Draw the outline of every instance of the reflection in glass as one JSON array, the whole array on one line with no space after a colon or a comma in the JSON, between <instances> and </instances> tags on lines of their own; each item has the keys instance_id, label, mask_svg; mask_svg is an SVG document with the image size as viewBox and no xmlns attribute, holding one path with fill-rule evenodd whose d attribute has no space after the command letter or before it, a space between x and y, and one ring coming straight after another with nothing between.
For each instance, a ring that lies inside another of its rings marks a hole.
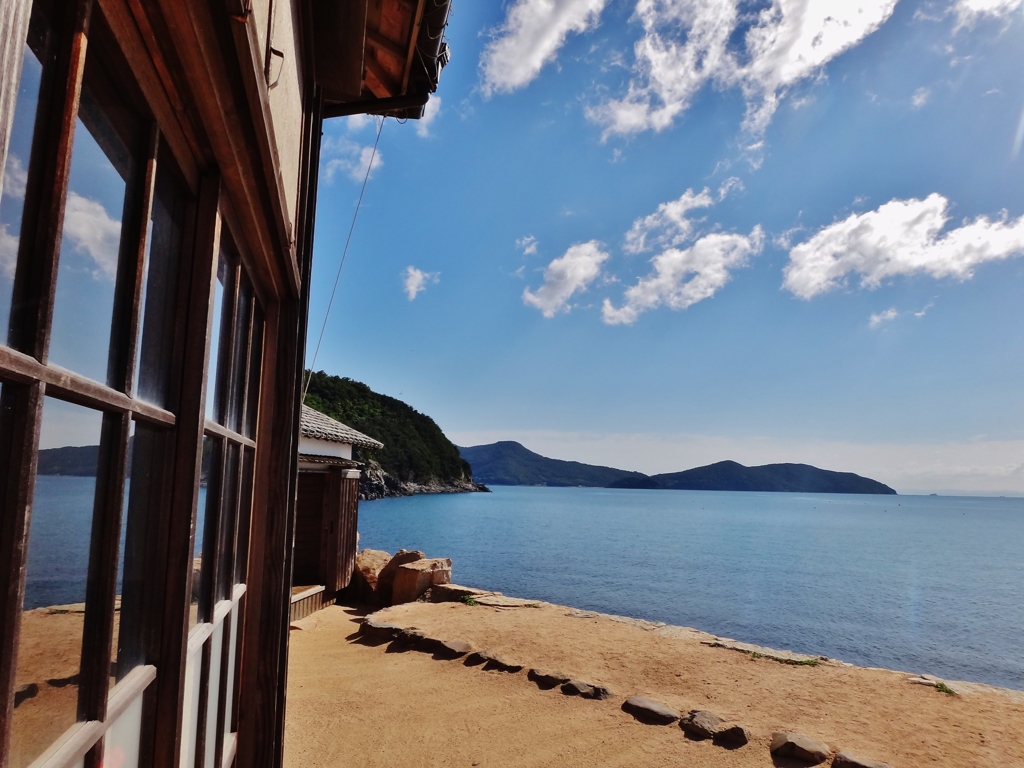
<instances>
[{"instance_id":1,"label":"reflection in glass","mask_svg":"<svg viewBox=\"0 0 1024 768\"><path fill-rule=\"evenodd\" d=\"M100 412L47 397L44 402L37 475L30 527L24 609L17 662L11 766L26 766L77 720L77 699L89 555L102 418Z\"/></svg>"},{"instance_id":2,"label":"reflection in glass","mask_svg":"<svg viewBox=\"0 0 1024 768\"><path fill-rule=\"evenodd\" d=\"M75 134L64 216L49 357L55 363L100 382L117 385L108 368L116 282L122 246L122 221L130 208L128 197L137 170L133 150L140 145L141 127L138 120L115 95L118 91L93 55L87 61Z\"/></svg>"},{"instance_id":3,"label":"reflection in glass","mask_svg":"<svg viewBox=\"0 0 1024 768\"><path fill-rule=\"evenodd\" d=\"M241 491L236 531L234 583L246 583L248 549L253 493L254 471L254 450L246 447L243 451L242 464Z\"/></svg>"},{"instance_id":4,"label":"reflection in glass","mask_svg":"<svg viewBox=\"0 0 1024 768\"><path fill-rule=\"evenodd\" d=\"M204 437L199 497L196 514L196 524L193 551L193 568L191 593L190 626L211 620L212 614L212 582L214 574L209 570L215 549L217 510L220 484L220 441L210 437Z\"/></svg>"},{"instance_id":5,"label":"reflection in glass","mask_svg":"<svg viewBox=\"0 0 1024 768\"><path fill-rule=\"evenodd\" d=\"M152 573L154 554L146 547L154 542L156 535L150 528L157 522L169 496L168 431L139 422L133 422L133 433L129 446L129 481L126 487L117 589L119 610L115 613L115 643L111 683L120 681L133 669L145 662L143 627L146 579Z\"/></svg>"},{"instance_id":6,"label":"reflection in glass","mask_svg":"<svg viewBox=\"0 0 1024 768\"><path fill-rule=\"evenodd\" d=\"M48 61L50 30L38 14L33 14L30 24L29 37L23 53L23 65L7 155L3 171L0 199L0 322L6 327L10 314L13 287L21 230L23 210L27 188L28 172L44 70L42 62Z\"/></svg>"},{"instance_id":7,"label":"reflection in glass","mask_svg":"<svg viewBox=\"0 0 1024 768\"><path fill-rule=\"evenodd\" d=\"M221 346L228 318L224 315L229 312L230 306L225 304L224 298L227 282L231 272L229 261L222 251L218 263L213 306L210 349L206 388L206 419L223 423L223 410L222 399L223 388L220 384L222 361Z\"/></svg>"},{"instance_id":8,"label":"reflection in glass","mask_svg":"<svg viewBox=\"0 0 1024 768\"><path fill-rule=\"evenodd\" d=\"M235 540L235 528L237 517L237 500L240 448L238 444L228 443L221 504L220 513L222 520L220 528L220 553L215 600L227 599L231 595L233 570L233 559Z\"/></svg>"},{"instance_id":9,"label":"reflection in glass","mask_svg":"<svg viewBox=\"0 0 1024 768\"><path fill-rule=\"evenodd\" d=\"M142 333L136 356L136 396L146 401L162 407L168 407L167 393L174 329L174 301L176 293L179 256L181 249L187 198L171 169L171 159L162 154L159 158L147 251L147 261L143 291Z\"/></svg>"}]
</instances>

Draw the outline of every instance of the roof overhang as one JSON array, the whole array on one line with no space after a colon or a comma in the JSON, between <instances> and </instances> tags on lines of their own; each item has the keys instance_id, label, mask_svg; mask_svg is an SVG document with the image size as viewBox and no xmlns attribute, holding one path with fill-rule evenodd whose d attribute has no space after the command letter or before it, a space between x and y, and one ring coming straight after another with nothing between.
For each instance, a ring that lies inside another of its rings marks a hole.
<instances>
[{"instance_id":1,"label":"roof overhang","mask_svg":"<svg viewBox=\"0 0 1024 768\"><path fill-rule=\"evenodd\" d=\"M316 78L324 91L324 118L366 113L414 119L420 118L431 93L436 90L440 72L448 59L448 47L442 40L451 0L311 0Z\"/></svg>"}]
</instances>

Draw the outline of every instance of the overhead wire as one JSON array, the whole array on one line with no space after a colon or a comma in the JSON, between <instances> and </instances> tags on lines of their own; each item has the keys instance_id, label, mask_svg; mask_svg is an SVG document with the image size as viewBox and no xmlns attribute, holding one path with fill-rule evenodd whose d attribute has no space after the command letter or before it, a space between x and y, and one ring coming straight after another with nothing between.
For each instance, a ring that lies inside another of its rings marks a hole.
<instances>
[{"instance_id":1,"label":"overhead wire","mask_svg":"<svg viewBox=\"0 0 1024 768\"><path fill-rule=\"evenodd\" d=\"M302 393L302 401L304 404L316 361L323 339L331 309L333 305L341 274L347 255L367 184L372 168L386 116L381 116L375 140L353 216L333 286L330 298L315 350L309 366L309 371Z\"/></svg>"}]
</instances>

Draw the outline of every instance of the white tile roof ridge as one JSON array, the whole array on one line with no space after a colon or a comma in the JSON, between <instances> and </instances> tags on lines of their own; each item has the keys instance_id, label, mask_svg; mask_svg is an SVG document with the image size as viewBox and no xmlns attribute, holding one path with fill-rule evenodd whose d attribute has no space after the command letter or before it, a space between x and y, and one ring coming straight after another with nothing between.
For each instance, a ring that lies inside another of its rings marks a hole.
<instances>
[{"instance_id":1,"label":"white tile roof ridge","mask_svg":"<svg viewBox=\"0 0 1024 768\"><path fill-rule=\"evenodd\" d=\"M349 444L369 449L378 450L384 448L383 443L364 434L303 404L301 410L300 432L302 436L310 438Z\"/></svg>"}]
</instances>

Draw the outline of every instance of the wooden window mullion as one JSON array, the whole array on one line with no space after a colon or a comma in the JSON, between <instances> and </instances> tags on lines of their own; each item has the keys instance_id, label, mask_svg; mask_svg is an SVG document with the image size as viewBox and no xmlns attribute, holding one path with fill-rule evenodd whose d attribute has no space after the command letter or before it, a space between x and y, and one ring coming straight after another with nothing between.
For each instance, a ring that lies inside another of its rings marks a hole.
<instances>
[{"instance_id":1,"label":"wooden window mullion","mask_svg":"<svg viewBox=\"0 0 1024 768\"><path fill-rule=\"evenodd\" d=\"M103 419L97 475L86 596L79 688L78 717L80 721L104 721L107 713L107 696L110 685L110 669L119 546L130 421L129 414L106 414ZM102 740L87 754L86 768L103 765Z\"/></svg>"},{"instance_id":2,"label":"wooden window mullion","mask_svg":"<svg viewBox=\"0 0 1024 768\"><path fill-rule=\"evenodd\" d=\"M23 603L28 546L28 535L34 491L38 447L45 387L41 381L24 385L4 383L0 403L0 544L0 660L0 765L8 765L10 761L11 731L18 645Z\"/></svg>"},{"instance_id":3,"label":"wooden window mullion","mask_svg":"<svg viewBox=\"0 0 1024 768\"><path fill-rule=\"evenodd\" d=\"M5 0L0 9L0 132L0 169L5 168L21 77L24 45L27 38L31 14L32 0Z\"/></svg>"},{"instance_id":4,"label":"wooden window mullion","mask_svg":"<svg viewBox=\"0 0 1024 768\"><path fill-rule=\"evenodd\" d=\"M146 255L150 229L155 186L160 135L157 125L152 123L146 145L145 169L141 181L141 200L137 209L135 240L130 245L132 258L126 260L125 273L131 273L131 283L126 285L115 309L113 326L115 330L111 362L119 373L123 370L124 380L116 379L127 395L132 396L138 372L136 368L137 351L141 341L143 294L147 268ZM119 322L119 318L124 318L126 322Z\"/></svg>"},{"instance_id":5,"label":"wooden window mullion","mask_svg":"<svg viewBox=\"0 0 1024 768\"><path fill-rule=\"evenodd\" d=\"M48 354L65 204L76 120L81 92L92 0L75 0L72 10L74 17L69 29L60 28L57 34L57 63L52 89L46 94L48 103L40 110L41 123L36 126L23 219L29 226L23 227L12 301L10 343L15 347L45 363Z\"/></svg>"}]
</instances>

